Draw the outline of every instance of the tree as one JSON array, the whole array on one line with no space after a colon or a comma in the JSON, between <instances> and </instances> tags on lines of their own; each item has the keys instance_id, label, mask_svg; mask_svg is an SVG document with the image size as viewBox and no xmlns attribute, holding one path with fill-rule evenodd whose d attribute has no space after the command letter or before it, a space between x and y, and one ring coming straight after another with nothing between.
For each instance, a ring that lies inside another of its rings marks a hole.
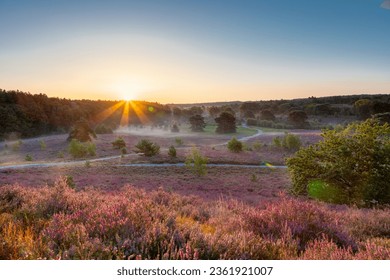
<instances>
[{"instance_id":1,"label":"tree","mask_svg":"<svg viewBox=\"0 0 390 280\"><path fill-rule=\"evenodd\" d=\"M85 120L79 120L70 132L68 137L67 140L70 141L73 139L75 139L81 142L85 142L90 141L92 140L91 136L95 138L96 138L96 134L95 133L89 125L87 121Z\"/></svg>"},{"instance_id":2,"label":"tree","mask_svg":"<svg viewBox=\"0 0 390 280\"><path fill-rule=\"evenodd\" d=\"M189 121L191 125L191 130L194 132L202 132L206 124L203 117L201 115L197 114L192 116L189 118Z\"/></svg>"},{"instance_id":3,"label":"tree","mask_svg":"<svg viewBox=\"0 0 390 280\"><path fill-rule=\"evenodd\" d=\"M287 160L287 164L292 176L293 183L292 192L299 195L308 195L313 187L320 185L323 191L328 191L329 196L333 193L338 194L335 198L340 203L354 204L360 206L367 206L376 203L385 204L390 202L390 126L386 123L382 125L376 119L370 119L360 124L351 124L341 131L329 130L322 133L323 141L298 151L295 156Z\"/></svg>"},{"instance_id":4,"label":"tree","mask_svg":"<svg viewBox=\"0 0 390 280\"><path fill-rule=\"evenodd\" d=\"M289 113L288 118L290 123L299 128L301 128L305 126L306 125L306 121L308 117L306 113L304 111L300 110L294 110Z\"/></svg>"},{"instance_id":5,"label":"tree","mask_svg":"<svg viewBox=\"0 0 390 280\"><path fill-rule=\"evenodd\" d=\"M358 99L354 104L354 108L357 115L361 120L364 120L370 117L371 116L374 104L371 100L367 99Z\"/></svg>"},{"instance_id":6,"label":"tree","mask_svg":"<svg viewBox=\"0 0 390 280\"><path fill-rule=\"evenodd\" d=\"M274 121L275 119L275 115L269 110L265 110L261 111L260 119L265 120Z\"/></svg>"},{"instance_id":7,"label":"tree","mask_svg":"<svg viewBox=\"0 0 390 280\"><path fill-rule=\"evenodd\" d=\"M218 116L215 120L217 124L216 132L219 133L235 133L236 131L236 118L230 113L226 112L222 112L219 117Z\"/></svg>"}]
</instances>

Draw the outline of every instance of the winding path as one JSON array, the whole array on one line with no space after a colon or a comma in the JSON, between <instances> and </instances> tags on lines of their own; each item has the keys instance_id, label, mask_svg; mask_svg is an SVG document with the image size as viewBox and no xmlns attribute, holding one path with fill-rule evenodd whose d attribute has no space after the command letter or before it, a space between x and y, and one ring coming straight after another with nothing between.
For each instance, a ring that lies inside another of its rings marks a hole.
<instances>
[{"instance_id":1,"label":"winding path","mask_svg":"<svg viewBox=\"0 0 390 280\"><path fill-rule=\"evenodd\" d=\"M8 165L0 166L0 170L18 169L31 168L43 168L63 166L82 165L87 162L96 162L109 160L114 159L118 159L122 156L110 156L108 157L104 157L92 159L79 160L75 161L61 162L46 162L36 163L22 164ZM114 166L129 167L168 167L172 166L183 167L186 165L183 163L131 163L129 164L120 164ZM285 166L250 165L244 164L243 165L237 164L224 164L207 164L207 166L212 167L230 167L253 168L260 168L283 169L287 167ZM242 137L237 140L241 141L247 141L257 137L264 133L259 129L257 129L257 133L253 135L247 136ZM218 146L225 145L228 143L226 142L212 146ZM137 155L135 154L129 154L125 156Z\"/></svg>"}]
</instances>

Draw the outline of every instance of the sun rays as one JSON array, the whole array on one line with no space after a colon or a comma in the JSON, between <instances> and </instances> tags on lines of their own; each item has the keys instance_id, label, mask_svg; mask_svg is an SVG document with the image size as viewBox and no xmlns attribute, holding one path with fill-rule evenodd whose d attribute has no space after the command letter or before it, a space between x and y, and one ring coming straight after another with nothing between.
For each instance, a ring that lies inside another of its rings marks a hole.
<instances>
[{"instance_id":1,"label":"sun rays","mask_svg":"<svg viewBox=\"0 0 390 280\"><path fill-rule=\"evenodd\" d=\"M93 117L92 120L97 124L103 123L105 121L117 112L122 110L119 124L121 127L125 127L132 123L132 124L137 123L144 125L150 123L150 119L145 112L147 111L153 114L155 108L146 104L142 104L138 101L126 100L122 100Z\"/></svg>"}]
</instances>

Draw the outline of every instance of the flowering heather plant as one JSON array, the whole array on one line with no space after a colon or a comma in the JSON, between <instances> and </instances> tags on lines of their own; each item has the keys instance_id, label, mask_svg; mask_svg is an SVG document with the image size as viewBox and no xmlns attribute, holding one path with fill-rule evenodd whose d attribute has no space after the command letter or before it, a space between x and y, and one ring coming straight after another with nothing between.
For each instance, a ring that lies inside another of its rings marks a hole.
<instances>
[{"instance_id":1,"label":"flowering heather plant","mask_svg":"<svg viewBox=\"0 0 390 280\"><path fill-rule=\"evenodd\" d=\"M249 206L236 201L221 200L214 202L208 202L196 197L186 197L160 190L149 192L127 186L115 192L105 192L92 189L77 191L69 187L65 178L61 178L52 186L44 186L40 188L28 188L16 185L0 187L0 259L7 259L264 259L390 259L390 241L388 233L390 210L338 208L321 203L285 197L258 207Z\"/></svg>"}]
</instances>

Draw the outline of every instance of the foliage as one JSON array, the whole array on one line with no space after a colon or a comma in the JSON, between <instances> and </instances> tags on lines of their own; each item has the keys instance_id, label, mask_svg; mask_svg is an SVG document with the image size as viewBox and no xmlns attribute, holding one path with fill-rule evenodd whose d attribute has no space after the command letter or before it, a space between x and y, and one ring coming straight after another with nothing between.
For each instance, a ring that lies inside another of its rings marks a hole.
<instances>
[{"instance_id":1,"label":"foliage","mask_svg":"<svg viewBox=\"0 0 390 280\"><path fill-rule=\"evenodd\" d=\"M177 124L175 123L174 123L171 128L171 132L176 133L180 132L180 130Z\"/></svg>"},{"instance_id":2,"label":"foliage","mask_svg":"<svg viewBox=\"0 0 390 280\"><path fill-rule=\"evenodd\" d=\"M236 153L242 152L243 148L243 144L240 140L239 142L234 136L227 144L229 151Z\"/></svg>"},{"instance_id":3,"label":"foliage","mask_svg":"<svg viewBox=\"0 0 390 280\"><path fill-rule=\"evenodd\" d=\"M176 145L181 146L183 145L183 140L180 138L175 138L175 141Z\"/></svg>"},{"instance_id":4,"label":"foliage","mask_svg":"<svg viewBox=\"0 0 390 280\"><path fill-rule=\"evenodd\" d=\"M273 138L272 142L273 146L278 147L276 148L282 147L282 139L278 136L274 138Z\"/></svg>"},{"instance_id":5,"label":"foliage","mask_svg":"<svg viewBox=\"0 0 390 280\"><path fill-rule=\"evenodd\" d=\"M12 144L12 150L15 151L19 151L21 146L23 143L21 140L20 140L16 141L16 142Z\"/></svg>"},{"instance_id":6,"label":"foliage","mask_svg":"<svg viewBox=\"0 0 390 280\"><path fill-rule=\"evenodd\" d=\"M168 155L172 158L176 157L177 154L176 149L174 146L170 146L168 151Z\"/></svg>"},{"instance_id":7,"label":"foliage","mask_svg":"<svg viewBox=\"0 0 390 280\"><path fill-rule=\"evenodd\" d=\"M292 193L298 194L307 195L310 183L314 181L319 181L333 189L337 188L339 193L345 194L342 203L353 204L360 206L369 206L377 203L382 204L390 203L390 152L390 126L386 124L381 125L377 120L369 119L364 122L352 124L340 131L332 130L324 131L322 135L324 140L310 147L299 150L294 157L287 160L287 164L292 176L293 184Z\"/></svg>"},{"instance_id":8,"label":"foliage","mask_svg":"<svg viewBox=\"0 0 390 280\"><path fill-rule=\"evenodd\" d=\"M287 133L286 132L282 140L282 147L287 148L285 149L296 151L297 149L298 151L301 146L301 141L299 136L293 134Z\"/></svg>"},{"instance_id":9,"label":"foliage","mask_svg":"<svg viewBox=\"0 0 390 280\"><path fill-rule=\"evenodd\" d=\"M96 146L95 144L90 142L86 143L82 143L79 141L75 139L72 139L68 147L68 150L71 155L75 158L80 158L88 156L86 155L95 156L96 154Z\"/></svg>"},{"instance_id":10,"label":"foliage","mask_svg":"<svg viewBox=\"0 0 390 280\"><path fill-rule=\"evenodd\" d=\"M105 124L102 124L98 125L95 129L95 133L98 134L111 134L113 133L113 129L108 126L104 125Z\"/></svg>"},{"instance_id":11,"label":"foliage","mask_svg":"<svg viewBox=\"0 0 390 280\"><path fill-rule=\"evenodd\" d=\"M25 156L25 160L28 161L32 161L33 159L33 157L29 154L28 154Z\"/></svg>"},{"instance_id":12,"label":"foliage","mask_svg":"<svg viewBox=\"0 0 390 280\"><path fill-rule=\"evenodd\" d=\"M255 151L260 151L263 145L261 142L261 141L258 140L254 142L252 146L252 149Z\"/></svg>"},{"instance_id":13,"label":"foliage","mask_svg":"<svg viewBox=\"0 0 390 280\"><path fill-rule=\"evenodd\" d=\"M135 152L143 154L145 156L150 157L159 154L160 148L158 145L148 140L144 139L143 139L139 141L135 147L136 148Z\"/></svg>"},{"instance_id":14,"label":"foliage","mask_svg":"<svg viewBox=\"0 0 390 280\"><path fill-rule=\"evenodd\" d=\"M223 112L218 116L220 117L215 118L215 120L217 124L216 132L219 133L235 133L236 131L236 119L233 114L227 112Z\"/></svg>"},{"instance_id":15,"label":"foliage","mask_svg":"<svg viewBox=\"0 0 390 280\"><path fill-rule=\"evenodd\" d=\"M65 177L58 180L51 186L32 188L17 185L0 187L0 259L114 259L118 260L137 259L252 259L256 260L267 259L369 259L386 260L390 258L389 232L390 210L344 208L339 210L335 210L317 202L282 197L275 201L268 202L258 207L246 205L235 201L221 200L208 202L197 197L187 197L161 190L147 191L127 186L115 192L108 193L91 188L86 190L76 191L71 187L72 183Z\"/></svg>"},{"instance_id":16,"label":"foliage","mask_svg":"<svg viewBox=\"0 0 390 280\"><path fill-rule=\"evenodd\" d=\"M41 150L46 150L46 146L47 148L45 141L44 140L40 140L39 142Z\"/></svg>"},{"instance_id":17,"label":"foliage","mask_svg":"<svg viewBox=\"0 0 390 280\"><path fill-rule=\"evenodd\" d=\"M304 111L300 110L294 110L289 113L288 118L289 122L298 128L303 128L306 124L306 122L308 118L307 114Z\"/></svg>"},{"instance_id":18,"label":"foliage","mask_svg":"<svg viewBox=\"0 0 390 280\"><path fill-rule=\"evenodd\" d=\"M358 99L354 104L354 109L356 113L357 116L362 120L364 120L370 117L372 113L374 104L373 101L372 101L368 99Z\"/></svg>"},{"instance_id":19,"label":"foliage","mask_svg":"<svg viewBox=\"0 0 390 280\"><path fill-rule=\"evenodd\" d=\"M274 121L275 119L275 115L269 110L265 110L261 111L260 119L261 118L263 120Z\"/></svg>"},{"instance_id":20,"label":"foliage","mask_svg":"<svg viewBox=\"0 0 390 280\"><path fill-rule=\"evenodd\" d=\"M83 120L79 120L70 132L68 137L68 141L70 141L73 139L75 139L81 142L85 142L90 141L92 140L91 136L96 139L96 135L95 133L89 125L87 121Z\"/></svg>"},{"instance_id":21,"label":"foliage","mask_svg":"<svg viewBox=\"0 0 390 280\"><path fill-rule=\"evenodd\" d=\"M207 157L201 155L200 151L196 148L194 147L191 151L191 153L187 155L187 157L185 163L186 167L199 176L202 176L207 174L207 164L208 160Z\"/></svg>"},{"instance_id":22,"label":"foliage","mask_svg":"<svg viewBox=\"0 0 390 280\"><path fill-rule=\"evenodd\" d=\"M194 132L202 132L206 124L203 117L201 115L197 114L192 116L189 118L189 121L191 125L191 130Z\"/></svg>"},{"instance_id":23,"label":"foliage","mask_svg":"<svg viewBox=\"0 0 390 280\"><path fill-rule=\"evenodd\" d=\"M119 137L114 141L112 143L114 149L119 149L126 148L126 143L122 137Z\"/></svg>"}]
</instances>

